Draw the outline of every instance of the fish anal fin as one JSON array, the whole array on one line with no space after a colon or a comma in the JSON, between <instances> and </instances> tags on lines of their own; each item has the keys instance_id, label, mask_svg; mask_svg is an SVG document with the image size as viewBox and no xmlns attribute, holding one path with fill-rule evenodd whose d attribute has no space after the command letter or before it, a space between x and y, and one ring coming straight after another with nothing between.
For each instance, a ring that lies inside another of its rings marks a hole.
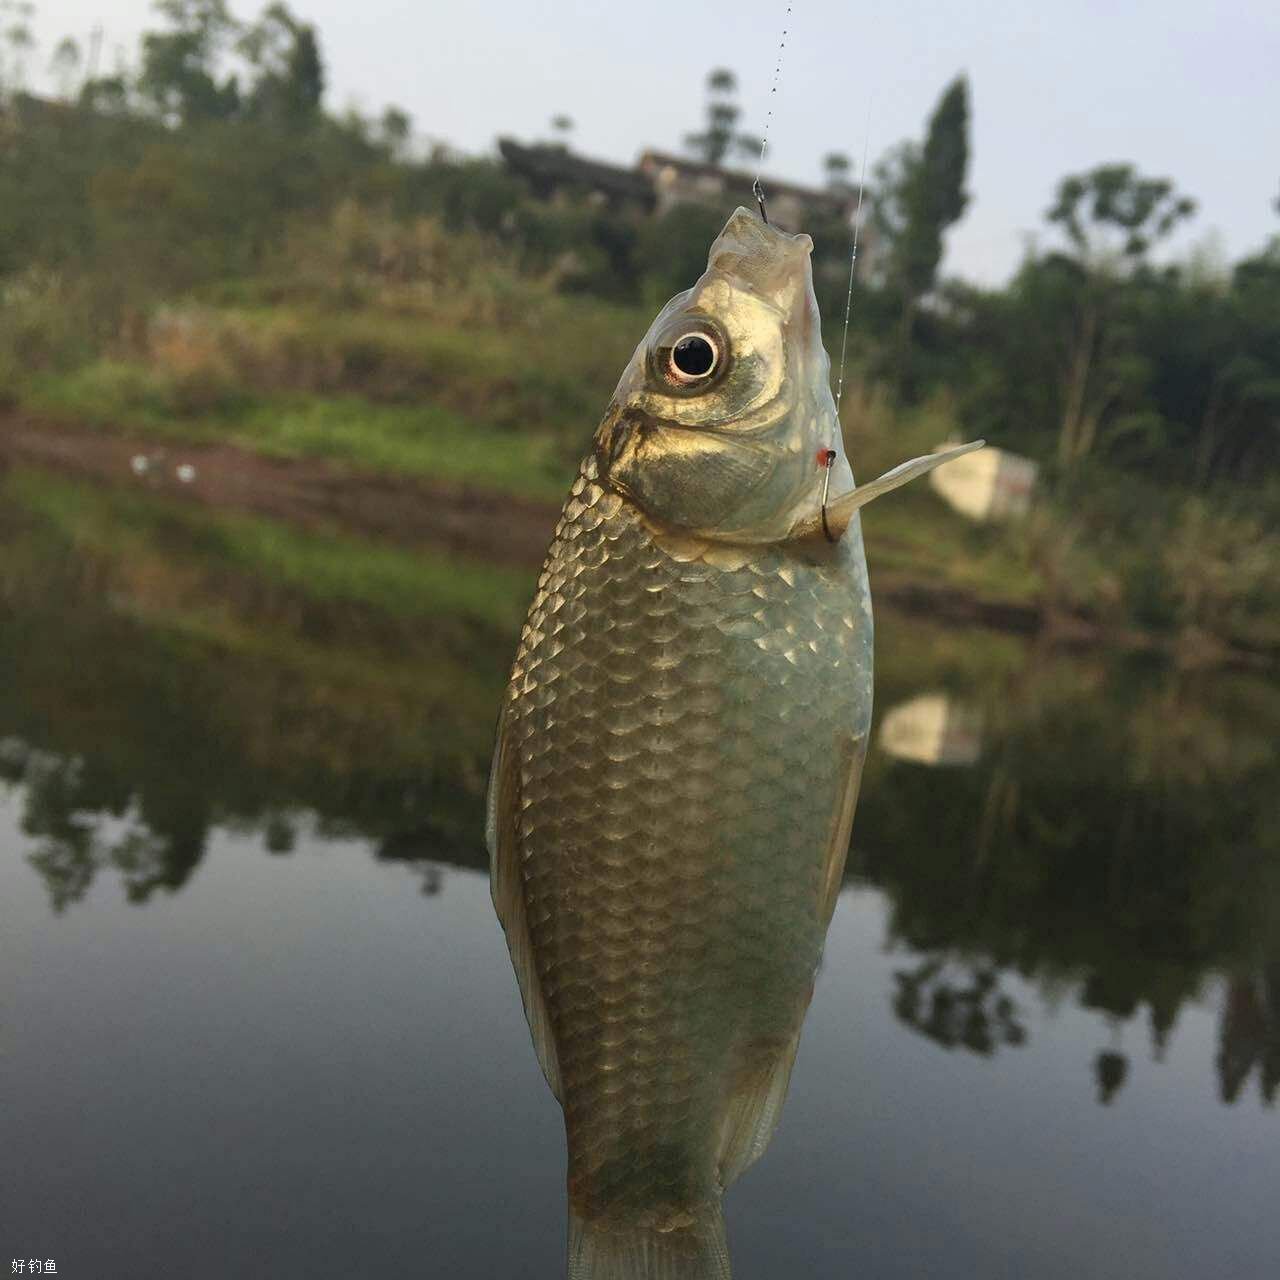
<instances>
[{"instance_id":1,"label":"fish anal fin","mask_svg":"<svg viewBox=\"0 0 1280 1280\"><path fill-rule=\"evenodd\" d=\"M722 1129L718 1160L721 1185L727 1188L763 1154L778 1124L798 1049L801 1019L812 995L812 987L800 1008L795 1032L770 1054L768 1045L752 1045L743 1056L745 1060L760 1064L759 1069L743 1076L733 1092ZM816 908L823 929L829 922L842 881L867 744L867 735L849 732L836 747L841 761L837 775L842 785L831 820Z\"/></svg>"},{"instance_id":2,"label":"fish anal fin","mask_svg":"<svg viewBox=\"0 0 1280 1280\"><path fill-rule=\"evenodd\" d=\"M551 1090L559 1101L561 1094L560 1074L553 1031L535 962L528 925L521 873L519 827L520 801L519 763L504 711L499 723L487 797L486 836L490 857L491 892L496 912L505 932L537 1058Z\"/></svg>"},{"instance_id":3,"label":"fish anal fin","mask_svg":"<svg viewBox=\"0 0 1280 1280\"><path fill-rule=\"evenodd\" d=\"M868 740L865 734L849 734L839 745L843 788L833 815L825 856L823 883L818 906L820 920L824 927L829 923L844 874Z\"/></svg>"},{"instance_id":4,"label":"fish anal fin","mask_svg":"<svg viewBox=\"0 0 1280 1280\"><path fill-rule=\"evenodd\" d=\"M720 1185L726 1188L739 1178L765 1151L778 1124L798 1049L800 1030L798 1026L791 1038L770 1056L753 1051L750 1056L761 1063L761 1071L741 1081L731 1097L722 1128L718 1162Z\"/></svg>"}]
</instances>

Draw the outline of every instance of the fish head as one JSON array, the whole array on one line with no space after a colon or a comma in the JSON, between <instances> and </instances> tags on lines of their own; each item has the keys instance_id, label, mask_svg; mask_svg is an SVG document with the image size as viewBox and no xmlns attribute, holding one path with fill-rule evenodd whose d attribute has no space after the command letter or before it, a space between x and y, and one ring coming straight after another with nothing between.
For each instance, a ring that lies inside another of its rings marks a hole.
<instances>
[{"instance_id":1,"label":"fish head","mask_svg":"<svg viewBox=\"0 0 1280 1280\"><path fill-rule=\"evenodd\" d=\"M624 372L594 442L599 476L658 526L714 540L759 543L783 540L796 523L820 510L825 450L834 449L832 493L853 485L843 450L812 281L810 237L788 234L739 207L711 247L707 269L695 284L663 307Z\"/></svg>"}]
</instances>

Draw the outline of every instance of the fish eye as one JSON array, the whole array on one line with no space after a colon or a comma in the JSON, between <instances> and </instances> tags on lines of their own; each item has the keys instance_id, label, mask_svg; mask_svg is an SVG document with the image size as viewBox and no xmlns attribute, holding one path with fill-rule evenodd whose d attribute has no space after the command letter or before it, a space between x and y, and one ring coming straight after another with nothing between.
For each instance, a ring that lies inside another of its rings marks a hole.
<instances>
[{"instance_id":1,"label":"fish eye","mask_svg":"<svg viewBox=\"0 0 1280 1280\"><path fill-rule=\"evenodd\" d=\"M700 332L689 332L678 338L672 345L668 359L669 374L674 381L687 385L708 378L715 372L720 360L718 344L709 336Z\"/></svg>"}]
</instances>

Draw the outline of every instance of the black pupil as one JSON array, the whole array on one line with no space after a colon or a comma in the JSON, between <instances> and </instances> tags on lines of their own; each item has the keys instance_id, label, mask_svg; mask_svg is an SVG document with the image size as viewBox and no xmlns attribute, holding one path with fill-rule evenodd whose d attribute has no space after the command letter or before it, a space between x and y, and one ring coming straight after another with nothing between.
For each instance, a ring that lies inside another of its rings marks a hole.
<instances>
[{"instance_id":1,"label":"black pupil","mask_svg":"<svg viewBox=\"0 0 1280 1280\"><path fill-rule=\"evenodd\" d=\"M682 338L675 346L672 353L673 363L678 370L688 376L702 376L710 372L715 363L715 349L707 339L699 335L692 335Z\"/></svg>"}]
</instances>

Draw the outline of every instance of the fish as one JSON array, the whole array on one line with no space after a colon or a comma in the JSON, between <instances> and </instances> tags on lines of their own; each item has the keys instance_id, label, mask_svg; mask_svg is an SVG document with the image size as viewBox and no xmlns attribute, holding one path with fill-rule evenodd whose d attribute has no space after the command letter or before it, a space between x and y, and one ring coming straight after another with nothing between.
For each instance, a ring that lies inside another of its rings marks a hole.
<instances>
[{"instance_id":1,"label":"fish","mask_svg":"<svg viewBox=\"0 0 1280 1280\"><path fill-rule=\"evenodd\" d=\"M731 1275L721 1196L766 1149L780 1115L845 863L872 713L873 623L859 507L978 443L908 463L859 489L843 449L812 279L810 241L739 207L711 246L706 273L661 309L622 375L566 500L536 586L500 712L486 811L492 897L507 940L536 1054L565 1117L569 1280L723 1280Z\"/></svg>"}]
</instances>

